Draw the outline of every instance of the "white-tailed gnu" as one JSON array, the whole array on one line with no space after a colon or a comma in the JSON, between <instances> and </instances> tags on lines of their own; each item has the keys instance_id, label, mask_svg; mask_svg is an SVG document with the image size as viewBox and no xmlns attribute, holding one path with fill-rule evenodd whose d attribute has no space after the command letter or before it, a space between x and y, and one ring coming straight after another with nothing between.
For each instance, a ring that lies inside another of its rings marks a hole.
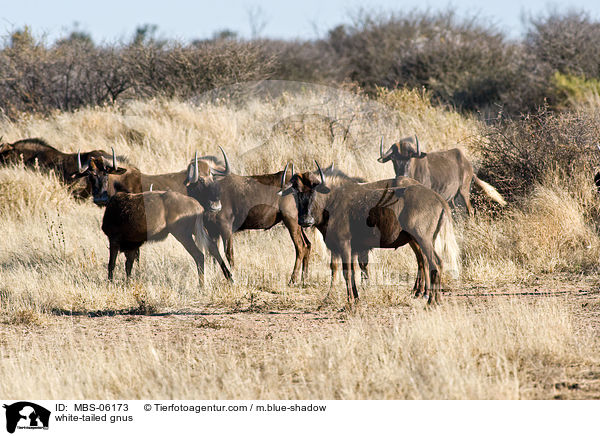
<instances>
[{"instance_id":1,"label":"white-tailed gnu","mask_svg":"<svg viewBox=\"0 0 600 436\"><path fill-rule=\"evenodd\" d=\"M327 246L335 256L341 258L349 305L359 298L356 283L356 261L360 253L366 253L374 248L396 248L409 243L417 258L418 272L414 295L426 295L429 304L439 301L439 292L441 288L442 260L435 248L438 238L443 244L443 249L450 253L452 268L458 268L458 250L449 206L443 198L432 190L411 179L405 178L388 179L362 185L332 172L326 176L316 161L317 171L294 174L288 183L282 183L280 193L283 197L293 193L298 210L298 222L304 227L315 226L322 234Z\"/></svg>"},{"instance_id":2,"label":"white-tailed gnu","mask_svg":"<svg viewBox=\"0 0 600 436\"><path fill-rule=\"evenodd\" d=\"M410 177L438 193L454 207L456 198L461 197L470 216L474 216L474 211L470 201L470 189L472 180L489 198L503 206L507 203L494 187L478 178L474 171L471 163L460 148L443 151L425 153L421 149L417 136L413 137L406 137L393 144L385 153L383 149L383 136L380 143L380 156L377 162L384 163L392 159L396 176Z\"/></svg>"}]
</instances>

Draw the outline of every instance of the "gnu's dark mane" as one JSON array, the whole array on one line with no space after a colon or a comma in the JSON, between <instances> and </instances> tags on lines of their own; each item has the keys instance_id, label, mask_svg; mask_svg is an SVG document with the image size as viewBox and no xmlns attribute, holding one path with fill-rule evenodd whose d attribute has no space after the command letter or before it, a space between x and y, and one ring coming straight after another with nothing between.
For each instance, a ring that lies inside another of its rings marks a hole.
<instances>
[{"instance_id":1,"label":"gnu's dark mane","mask_svg":"<svg viewBox=\"0 0 600 436\"><path fill-rule=\"evenodd\" d=\"M15 142L11 144L10 145L14 147L15 146L23 145L28 143L34 145L39 146L39 148L45 148L50 149L55 151L59 151L58 150L50 145L44 140L40 138L26 138L28 139L23 139Z\"/></svg>"},{"instance_id":2,"label":"gnu's dark mane","mask_svg":"<svg viewBox=\"0 0 600 436\"><path fill-rule=\"evenodd\" d=\"M248 177L250 177L263 185L278 186L281 184L281 178L283 174L283 171L278 171L280 172L269 174L252 175ZM288 181L291 176L291 172L288 172L286 178Z\"/></svg>"},{"instance_id":3,"label":"gnu's dark mane","mask_svg":"<svg viewBox=\"0 0 600 436\"><path fill-rule=\"evenodd\" d=\"M224 166L224 165L223 161L215 156L211 155L208 155L204 156L198 157L198 159L206 160L210 161L216 165L220 166Z\"/></svg>"},{"instance_id":4,"label":"gnu's dark mane","mask_svg":"<svg viewBox=\"0 0 600 436\"><path fill-rule=\"evenodd\" d=\"M331 186L337 186L342 185L348 183L363 183L367 182L365 178L359 177L353 177L348 175L344 172L336 168L331 169L331 165L323 171L327 184ZM318 172L314 173L318 176Z\"/></svg>"}]
</instances>

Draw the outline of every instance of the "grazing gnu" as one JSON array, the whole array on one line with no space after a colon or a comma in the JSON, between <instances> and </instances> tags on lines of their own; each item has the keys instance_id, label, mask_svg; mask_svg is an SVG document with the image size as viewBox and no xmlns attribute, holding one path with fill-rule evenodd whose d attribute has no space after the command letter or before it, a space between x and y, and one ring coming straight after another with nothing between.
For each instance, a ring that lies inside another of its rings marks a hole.
<instances>
[{"instance_id":1,"label":"grazing gnu","mask_svg":"<svg viewBox=\"0 0 600 436\"><path fill-rule=\"evenodd\" d=\"M125 193L118 193L111 197L107 204L102 223L102 229L109 239L109 248L108 279L112 281L118 253L123 252L126 258L125 267L126 274L129 279L135 261L139 259L139 249L144 242L164 240L170 233L178 240L195 261L198 271L200 286L204 285L204 249L208 249L218 262L226 278L233 283L231 272L221 256L215 244L210 241L203 224L203 207L191 197L173 191L154 191L135 194Z\"/></svg>"},{"instance_id":2,"label":"grazing gnu","mask_svg":"<svg viewBox=\"0 0 600 436\"><path fill-rule=\"evenodd\" d=\"M38 138L30 138L17 141L13 143L6 143L0 144L0 164L5 164L21 162L26 166L31 167L37 166L55 171L62 181L68 184L73 184L74 180L73 175L78 172L78 164L82 159L86 162L93 158L110 160L111 155L101 150L95 150L87 152L69 153L64 153L51 146L45 140ZM88 197L91 192L91 186L85 183L73 185L73 192L76 196L83 197Z\"/></svg>"},{"instance_id":3,"label":"grazing gnu","mask_svg":"<svg viewBox=\"0 0 600 436\"><path fill-rule=\"evenodd\" d=\"M246 230L261 229L268 230L280 222L284 224L287 229L294 244L296 256L293 270L289 283L297 282L300 269L302 265L302 282L307 278L309 270L309 260L311 249L311 242L298 224L298 216L295 201L291 198L281 198L278 193L284 172L281 171L273 174L242 176L231 173L219 180L222 208L218 213L205 213L205 225L210 236L216 242L220 236L222 240L227 258L233 269L234 261L233 234L239 231Z\"/></svg>"},{"instance_id":4,"label":"grazing gnu","mask_svg":"<svg viewBox=\"0 0 600 436\"><path fill-rule=\"evenodd\" d=\"M384 154L383 147L383 136L380 145L380 156L377 162L384 163L392 159L396 176L411 177L439 194L454 207L457 198L462 198L469 215L474 216L474 210L470 201L471 180L491 199L505 207L506 202L493 186L479 179L474 173L472 165L461 149L456 148L444 151L425 153L420 148L417 136L404 138L395 143Z\"/></svg>"},{"instance_id":5,"label":"grazing gnu","mask_svg":"<svg viewBox=\"0 0 600 436\"><path fill-rule=\"evenodd\" d=\"M416 295L426 295L429 304L438 302L443 268L442 261L435 248L436 239L441 239L445 245L452 246L452 266L456 269L458 252L449 206L440 195L420 184L405 178L383 180L367 186L332 177L326 178L317 163L318 171L293 174L289 182L283 184L283 176L280 194L284 197L293 194L298 210L298 223L303 227L315 226L322 233L326 244L333 256L341 258L349 305L359 298L356 283L356 262L360 254L368 253L373 248L397 248L409 243L415 253L419 271L415 289Z\"/></svg>"}]
</instances>

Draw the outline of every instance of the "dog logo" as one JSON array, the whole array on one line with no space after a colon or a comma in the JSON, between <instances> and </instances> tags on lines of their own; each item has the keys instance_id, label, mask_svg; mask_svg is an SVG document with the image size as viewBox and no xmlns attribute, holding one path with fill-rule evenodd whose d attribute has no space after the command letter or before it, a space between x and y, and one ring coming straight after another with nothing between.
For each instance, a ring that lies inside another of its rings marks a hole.
<instances>
[{"instance_id":1,"label":"dog logo","mask_svg":"<svg viewBox=\"0 0 600 436\"><path fill-rule=\"evenodd\" d=\"M48 410L34 403L22 401L24 402L17 402L10 405L2 405L6 410L6 428L9 433L14 433L16 429L48 429L51 412Z\"/></svg>"}]
</instances>

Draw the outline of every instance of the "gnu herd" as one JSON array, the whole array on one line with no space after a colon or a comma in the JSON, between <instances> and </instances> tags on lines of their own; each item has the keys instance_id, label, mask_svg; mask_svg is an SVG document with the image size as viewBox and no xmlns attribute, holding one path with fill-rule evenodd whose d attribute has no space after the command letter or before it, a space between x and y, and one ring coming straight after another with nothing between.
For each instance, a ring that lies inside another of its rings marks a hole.
<instances>
[{"instance_id":1,"label":"gnu herd","mask_svg":"<svg viewBox=\"0 0 600 436\"><path fill-rule=\"evenodd\" d=\"M461 201L470 217L474 212L470 200L472 182L495 202L505 206L505 200L493 187L475 176L472 165L461 149L425 153L416 136L401 139L385 150L383 137L379 145L379 156L374 156L381 164L392 161L396 178L369 181L347 175L332 164L324 169L315 161L314 168L297 173L293 164L271 174L239 175L233 172L226 152L221 147L222 160L214 156L194 156L180 172L155 175L143 174L125 158L100 150L64 154L41 139L33 138L0 144L0 164L22 163L26 166L53 170L78 198L91 197L96 205L105 208L101 227L109 242L108 278L112 281L119 252L125 253L125 275L130 276L144 242L164 240L171 233L196 262L200 286L204 284L204 258L206 250L216 259L226 280L233 282L234 253L233 234L242 230L269 229L281 222L287 228L295 249L295 259L289 283L307 280L309 272L311 243L305 229L313 226L320 232L331 255L331 288L341 265L350 307L359 299L357 281L368 279L369 252L376 248L396 248L408 244L415 254L417 267L414 295L426 298L429 304L439 302L444 268L458 272L458 253L451 210ZM225 260L220 254L219 239L224 247Z\"/></svg>"}]
</instances>

